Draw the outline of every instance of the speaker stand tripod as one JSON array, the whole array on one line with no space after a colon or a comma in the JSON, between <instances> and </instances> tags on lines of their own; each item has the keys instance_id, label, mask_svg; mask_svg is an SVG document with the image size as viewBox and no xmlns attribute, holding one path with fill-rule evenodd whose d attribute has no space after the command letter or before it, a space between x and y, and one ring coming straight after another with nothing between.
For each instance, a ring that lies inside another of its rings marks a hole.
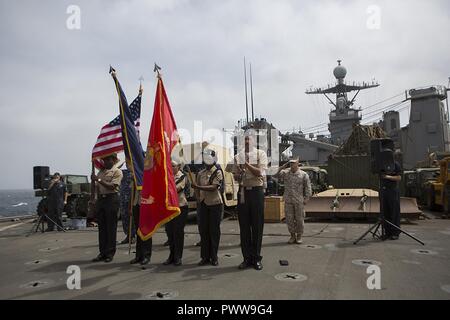
<instances>
[{"instance_id":1,"label":"speaker stand tripod","mask_svg":"<svg viewBox=\"0 0 450 320\"><path fill-rule=\"evenodd\" d=\"M26 237L30 236L31 234L36 233L39 231L40 228L42 234L45 232L45 222L46 220L50 221L58 228L64 232L66 232L63 226L62 226L58 224L46 214L45 213L41 215L40 215L38 219L34 225L33 226L31 230L27 235Z\"/></svg>"},{"instance_id":2,"label":"speaker stand tripod","mask_svg":"<svg viewBox=\"0 0 450 320\"><path fill-rule=\"evenodd\" d=\"M41 233L44 233L45 231L45 221L51 221L56 227L58 231L58 228L64 232L66 232L65 231L64 227L55 222L54 220L50 218L47 214L43 212L35 223L30 231L26 236L27 237L34 233L37 233L39 229L41 229ZM43 194L42 195L42 200L45 198ZM44 191L42 188L42 192Z\"/></svg>"},{"instance_id":3,"label":"speaker stand tripod","mask_svg":"<svg viewBox=\"0 0 450 320\"><path fill-rule=\"evenodd\" d=\"M425 243L400 228L384 218L385 217L379 217L377 222L373 225L362 235L355 241L352 243L355 244L355 245L363 239L370 233L372 234L373 238L375 238L379 240L383 240L384 232L383 225L386 223L401 233L403 233L409 237L423 245L425 245ZM381 231L378 233L379 229Z\"/></svg>"},{"instance_id":4,"label":"speaker stand tripod","mask_svg":"<svg viewBox=\"0 0 450 320\"><path fill-rule=\"evenodd\" d=\"M379 191L380 214L377 222L373 225L362 235L355 241L353 243L355 245L363 239L370 233L372 234L373 238L380 240L384 240L384 225L387 224L401 233L403 233L409 237L423 245L425 245L425 243L400 228L384 218L383 211L384 213L382 193L381 190L382 185L381 180L381 174L379 178L380 193Z\"/></svg>"}]
</instances>

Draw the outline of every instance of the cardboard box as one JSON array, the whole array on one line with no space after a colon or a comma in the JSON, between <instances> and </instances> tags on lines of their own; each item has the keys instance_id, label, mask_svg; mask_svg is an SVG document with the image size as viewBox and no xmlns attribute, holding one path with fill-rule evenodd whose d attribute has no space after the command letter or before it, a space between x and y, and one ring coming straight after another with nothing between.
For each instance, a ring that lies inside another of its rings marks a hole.
<instances>
[{"instance_id":1,"label":"cardboard box","mask_svg":"<svg viewBox=\"0 0 450 320\"><path fill-rule=\"evenodd\" d=\"M265 202L264 221L267 222L278 222L282 221L285 217L284 201L282 196L269 196L265 198Z\"/></svg>"}]
</instances>

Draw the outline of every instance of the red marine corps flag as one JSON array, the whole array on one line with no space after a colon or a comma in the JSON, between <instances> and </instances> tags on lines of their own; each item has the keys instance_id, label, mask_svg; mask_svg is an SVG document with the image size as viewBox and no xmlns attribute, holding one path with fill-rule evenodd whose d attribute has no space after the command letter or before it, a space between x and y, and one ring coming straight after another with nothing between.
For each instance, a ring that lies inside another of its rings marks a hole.
<instances>
[{"instance_id":1,"label":"red marine corps flag","mask_svg":"<svg viewBox=\"0 0 450 320\"><path fill-rule=\"evenodd\" d=\"M160 74L158 73L158 80L152 121L148 141L146 155L144 164L143 183L141 194L139 227L138 234L143 240L149 239L158 228L178 215L180 212L178 197L171 164L171 155L174 148L180 141L177 131L176 125ZM158 67L155 65L156 72Z\"/></svg>"}]
</instances>

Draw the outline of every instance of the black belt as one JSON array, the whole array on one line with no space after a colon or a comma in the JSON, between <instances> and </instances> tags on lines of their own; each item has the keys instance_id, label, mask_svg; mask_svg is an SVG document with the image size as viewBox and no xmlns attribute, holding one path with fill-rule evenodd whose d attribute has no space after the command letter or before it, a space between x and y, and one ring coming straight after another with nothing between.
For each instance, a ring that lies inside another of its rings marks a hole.
<instances>
[{"instance_id":1,"label":"black belt","mask_svg":"<svg viewBox=\"0 0 450 320\"><path fill-rule=\"evenodd\" d=\"M396 187L392 187L382 186L381 189L387 191L396 191L399 189Z\"/></svg>"},{"instance_id":2,"label":"black belt","mask_svg":"<svg viewBox=\"0 0 450 320\"><path fill-rule=\"evenodd\" d=\"M101 194L100 193L99 198L104 199L109 197L118 196L118 193L110 193L106 194Z\"/></svg>"},{"instance_id":3,"label":"black belt","mask_svg":"<svg viewBox=\"0 0 450 320\"><path fill-rule=\"evenodd\" d=\"M263 186L254 186L252 187L242 187L245 191L258 190L262 190L263 188Z\"/></svg>"}]
</instances>

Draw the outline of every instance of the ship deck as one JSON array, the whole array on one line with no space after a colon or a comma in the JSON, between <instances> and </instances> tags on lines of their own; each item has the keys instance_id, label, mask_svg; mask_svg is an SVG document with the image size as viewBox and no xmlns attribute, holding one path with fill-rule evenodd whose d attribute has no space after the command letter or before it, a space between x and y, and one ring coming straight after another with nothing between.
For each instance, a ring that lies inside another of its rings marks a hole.
<instances>
[{"instance_id":1,"label":"ship deck","mask_svg":"<svg viewBox=\"0 0 450 320\"><path fill-rule=\"evenodd\" d=\"M162 229L154 236L152 262L144 267L129 264L128 245L118 245L117 254L111 263L92 263L91 259L97 255L97 229L93 228L64 232L38 233L25 237L33 225L31 221L9 221L0 223L0 299L196 299L290 299L450 299L450 221L434 217L403 225L404 230L413 234L425 242L425 247L403 235L396 241L381 242L369 236L357 245L352 242L369 228L369 222L345 222L333 223L326 221L306 223L303 245L287 245L288 233L285 223L265 223L262 255L264 268L261 272L251 269L240 271L237 267L241 261L238 221L225 219L222 224L222 234L219 252L219 266L196 266L199 259L199 248L194 245L199 239L196 223L190 222L186 227L186 233L183 265L179 267L161 265L168 255L168 248L163 246L166 238ZM367 289L367 267L372 264L379 265L381 273L381 290L371 290ZM67 268L72 265L79 266L81 271L81 290L68 290L66 282L68 277ZM289 266L281 266L278 260L288 260ZM118 240L124 239L119 225Z\"/></svg>"}]
</instances>

